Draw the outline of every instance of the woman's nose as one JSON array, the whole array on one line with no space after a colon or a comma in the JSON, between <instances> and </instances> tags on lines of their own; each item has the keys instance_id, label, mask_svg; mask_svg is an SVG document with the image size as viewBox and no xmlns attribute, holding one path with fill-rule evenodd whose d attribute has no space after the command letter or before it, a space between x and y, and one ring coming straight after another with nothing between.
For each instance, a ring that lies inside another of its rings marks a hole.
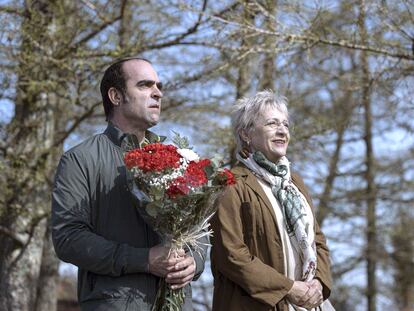
<instances>
[{"instance_id":1,"label":"woman's nose","mask_svg":"<svg viewBox=\"0 0 414 311\"><path fill-rule=\"evenodd\" d=\"M277 133L281 133L285 134L289 133L289 129L283 124L281 124L277 127L276 132Z\"/></svg>"}]
</instances>

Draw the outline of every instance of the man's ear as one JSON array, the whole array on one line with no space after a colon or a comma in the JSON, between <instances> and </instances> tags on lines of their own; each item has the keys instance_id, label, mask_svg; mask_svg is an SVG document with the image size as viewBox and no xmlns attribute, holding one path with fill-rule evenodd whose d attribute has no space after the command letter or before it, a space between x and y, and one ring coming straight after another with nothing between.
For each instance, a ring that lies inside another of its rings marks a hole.
<instances>
[{"instance_id":1,"label":"man's ear","mask_svg":"<svg viewBox=\"0 0 414 311\"><path fill-rule=\"evenodd\" d=\"M122 97L120 93L116 88L112 87L108 90L108 96L114 106L119 106L121 103Z\"/></svg>"}]
</instances>

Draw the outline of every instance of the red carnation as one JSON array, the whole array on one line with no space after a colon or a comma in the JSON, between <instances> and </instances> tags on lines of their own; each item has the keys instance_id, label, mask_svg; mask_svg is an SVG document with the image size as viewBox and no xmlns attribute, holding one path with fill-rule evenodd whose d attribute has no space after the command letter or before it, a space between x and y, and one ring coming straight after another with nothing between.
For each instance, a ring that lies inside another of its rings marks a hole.
<instances>
[{"instance_id":1,"label":"red carnation","mask_svg":"<svg viewBox=\"0 0 414 311\"><path fill-rule=\"evenodd\" d=\"M184 195L188 194L190 190L187 184L187 180L183 177L181 176L174 179L169 187L166 191L167 195L172 198L174 198L180 195Z\"/></svg>"},{"instance_id":2,"label":"red carnation","mask_svg":"<svg viewBox=\"0 0 414 311\"><path fill-rule=\"evenodd\" d=\"M204 184L208 181L206 174L204 170L205 167L211 164L210 160L208 159L204 159L197 162L193 161L190 162L184 174L185 177L187 181L190 186L195 187L200 186Z\"/></svg>"},{"instance_id":3,"label":"red carnation","mask_svg":"<svg viewBox=\"0 0 414 311\"><path fill-rule=\"evenodd\" d=\"M232 172L226 168L221 172L219 174L220 181L219 182L220 184L231 185L235 184L236 182L235 178Z\"/></svg>"},{"instance_id":4,"label":"red carnation","mask_svg":"<svg viewBox=\"0 0 414 311\"><path fill-rule=\"evenodd\" d=\"M176 147L172 145L165 145L157 143L147 145L141 149L135 149L127 153L124 158L124 161L128 169L136 167L144 172L154 171L159 172L169 168L178 168L180 165L180 161L181 157L178 153Z\"/></svg>"}]
</instances>

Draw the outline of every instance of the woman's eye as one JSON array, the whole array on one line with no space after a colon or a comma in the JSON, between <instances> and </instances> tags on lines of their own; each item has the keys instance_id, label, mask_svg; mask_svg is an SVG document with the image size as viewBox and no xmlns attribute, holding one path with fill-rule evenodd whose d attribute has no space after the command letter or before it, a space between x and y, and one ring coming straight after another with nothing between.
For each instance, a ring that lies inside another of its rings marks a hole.
<instances>
[{"instance_id":1,"label":"woman's eye","mask_svg":"<svg viewBox=\"0 0 414 311\"><path fill-rule=\"evenodd\" d=\"M289 124L290 123L286 122L270 121L265 124L267 127L276 128L282 125L286 128L289 129Z\"/></svg>"}]
</instances>

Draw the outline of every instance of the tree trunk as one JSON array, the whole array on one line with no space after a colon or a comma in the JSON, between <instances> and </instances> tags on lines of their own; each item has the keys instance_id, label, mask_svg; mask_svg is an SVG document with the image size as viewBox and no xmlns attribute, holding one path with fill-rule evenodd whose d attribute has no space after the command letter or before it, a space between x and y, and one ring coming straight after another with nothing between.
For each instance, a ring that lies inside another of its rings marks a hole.
<instances>
[{"instance_id":1,"label":"tree trunk","mask_svg":"<svg viewBox=\"0 0 414 311\"><path fill-rule=\"evenodd\" d=\"M267 53L269 54L265 54L263 62L262 69L263 74L260 81L259 87L259 91L267 89L274 89L275 69L276 71L275 64L275 58L277 57L277 53L273 54ZM276 16L276 12L277 0L269 0L265 2L266 10L270 16ZM273 48L276 48L274 38L271 36L267 36L264 38L266 46ZM275 31L277 30L272 28L274 28L273 23L268 17L265 21L265 29L269 31Z\"/></svg>"},{"instance_id":2,"label":"tree trunk","mask_svg":"<svg viewBox=\"0 0 414 311\"><path fill-rule=\"evenodd\" d=\"M249 54L243 58L243 61L239 63L238 70L238 75L236 83L236 96L235 100L237 100L247 95L247 94L251 87L252 75L252 63L251 65L252 58ZM243 1L243 10L242 14L243 18L242 24L249 24L254 23L255 16L253 15L249 6L250 1ZM235 151L237 146L233 145L230 149L230 162L232 166L237 162ZM241 40L241 46L251 46L255 43L250 38L246 38L243 36Z\"/></svg>"},{"instance_id":3,"label":"tree trunk","mask_svg":"<svg viewBox=\"0 0 414 311\"><path fill-rule=\"evenodd\" d=\"M45 238L47 218L49 214L50 206L49 194L50 190L49 180L51 163L51 152L55 125L53 104L48 101L47 87L43 84L49 73L42 68L48 60L44 50L38 45L47 44L47 37L48 27L53 19L52 12L53 1L25 1L25 12L21 27L22 37L18 70L18 77L15 104L15 114L8 127L7 143L9 147L5 156L9 168L5 172L7 183L5 199L1 204L0 225L0 293L0 310L8 310L30 311L35 310L37 289Z\"/></svg>"},{"instance_id":4,"label":"tree trunk","mask_svg":"<svg viewBox=\"0 0 414 311\"><path fill-rule=\"evenodd\" d=\"M338 165L340 161L340 153L343 146L345 132L348 125L352 116L353 111L355 104L353 103L349 103L350 94L346 93L348 96L344 98L337 105L334 114L339 116L338 125L336 129L335 149L330 159L328 169L328 174L325 181L324 188L323 192L320 199L319 205L316 216L318 222L321 227L324 220L331 210L329 206L329 203L331 199L331 195L337 173Z\"/></svg>"},{"instance_id":5,"label":"tree trunk","mask_svg":"<svg viewBox=\"0 0 414 311\"><path fill-rule=\"evenodd\" d=\"M393 292L398 310L405 311L414 311L414 227L414 219L411 213L404 210L404 206L398 215L395 223L392 229L392 237L393 252L391 256L394 268L394 282L395 286ZM408 210L412 208L411 206L407 206Z\"/></svg>"},{"instance_id":6,"label":"tree trunk","mask_svg":"<svg viewBox=\"0 0 414 311\"><path fill-rule=\"evenodd\" d=\"M238 68L238 78L236 84L236 99L246 96L251 86L252 76L252 63L251 65L252 58L250 55L246 55L240 64ZM247 24L249 25L254 23L255 17L249 6L251 2L248 0L243 2L243 24ZM255 44L253 40L247 36L245 37L243 36L241 40L241 46L245 47L246 46L250 47Z\"/></svg>"},{"instance_id":7,"label":"tree trunk","mask_svg":"<svg viewBox=\"0 0 414 311\"><path fill-rule=\"evenodd\" d=\"M59 261L55 254L53 246L51 237L50 218L49 219L44 237L44 240L42 254L42 259L40 269L39 278L37 284L36 300L35 305L34 311L55 310L57 309L57 296L56 298L58 279L58 275Z\"/></svg>"},{"instance_id":8,"label":"tree trunk","mask_svg":"<svg viewBox=\"0 0 414 311\"><path fill-rule=\"evenodd\" d=\"M131 5L130 1L126 0L121 1L120 12L120 16L121 16L120 20L118 33L119 39L119 46L121 49L125 48L128 44L128 40L130 37L130 30L129 25L131 25L131 22L133 10L131 9Z\"/></svg>"},{"instance_id":9,"label":"tree trunk","mask_svg":"<svg viewBox=\"0 0 414 311\"><path fill-rule=\"evenodd\" d=\"M370 95L371 90L370 83L370 75L368 59L366 52L362 50L360 57L362 72L362 104L364 108L364 121L365 127L364 131L365 135L364 138L366 149L366 169L365 173L366 187L366 204L367 202L366 219L367 223L366 236L367 243L366 248L367 286L366 294L367 300L367 311L376 311L376 299L377 289L375 272L376 273L377 258L376 254L377 246L376 203L375 170L375 160L373 148L372 123L371 98ZM365 13L366 9L364 0L360 1L360 8L358 24L361 42L365 43L367 40L367 35L365 23Z\"/></svg>"}]
</instances>

